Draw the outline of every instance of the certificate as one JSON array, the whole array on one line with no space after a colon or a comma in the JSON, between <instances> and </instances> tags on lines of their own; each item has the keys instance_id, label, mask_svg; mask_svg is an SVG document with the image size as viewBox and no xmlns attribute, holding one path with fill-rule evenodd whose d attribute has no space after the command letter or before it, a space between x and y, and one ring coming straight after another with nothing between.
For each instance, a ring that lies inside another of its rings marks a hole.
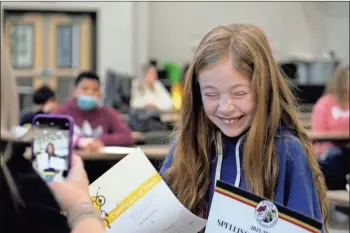
<instances>
[{"instance_id":1,"label":"certificate","mask_svg":"<svg viewBox=\"0 0 350 233\"><path fill-rule=\"evenodd\" d=\"M229 233L227 232L241 233L320 233L322 228L322 223L282 206L243 190L227 184L221 181L217 181L216 187L213 198L205 233Z\"/></svg>"},{"instance_id":2,"label":"certificate","mask_svg":"<svg viewBox=\"0 0 350 233\"><path fill-rule=\"evenodd\" d=\"M90 185L89 189L91 198L95 207L101 214L107 232L114 233L180 233L184 232L189 233L196 233L203 229L206 224L206 220L198 217L193 214L182 205L166 184L147 158L139 148L134 150Z\"/></svg>"}]
</instances>

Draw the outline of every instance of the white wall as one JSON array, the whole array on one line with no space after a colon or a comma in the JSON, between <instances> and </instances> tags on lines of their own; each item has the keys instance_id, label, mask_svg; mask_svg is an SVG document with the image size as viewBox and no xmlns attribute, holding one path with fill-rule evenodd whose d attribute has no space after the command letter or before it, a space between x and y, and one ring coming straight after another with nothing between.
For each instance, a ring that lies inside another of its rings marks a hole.
<instances>
[{"instance_id":1,"label":"white wall","mask_svg":"<svg viewBox=\"0 0 350 233\"><path fill-rule=\"evenodd\" d=\"M326 42L326 48L329 50L334 50L340 58L344 65L349 65L349 6L349 2L328 2L327 5L327 11L326 20L327 24L326 25L327 29Z\"/></svg>"},{"instance_id":2,"label":"white wall","mask_svg":"<svg viewBox=\"0 0 350 233\"><path fill-rule=\"evenodd\" d=\"M192 49L197 41L210 29L221 24L239 23L240 22L256 24L264 30L271 41L274 48L277 59L285 59L294 54L309 54L315 56L320 56L332 46L343 59L348 51L349 38L348 34L349 26L349 15L348 10L340 16L337 12L339 7L337 3L309 2L171 2L150 2L150 55L154 57L158 57L160 61L169 60L182 63L189 61L192 56ZM334 4L336 9L331 12L338 17L327 17L329 14L329 6ZM336 35L340 33L343 38L339 40ZM333 27L336 23L337 27Z\"/></svg>"},{"instance_id":3,"label":"white wall","mask_svg":"<svg viewBox=\"0 0 350 233\"><path fill-rule=\"evenodd\" d=\"M131 74L139 74L141 64L145 63L150 57L159 59L159 61L169 60L181 63L187 62L192 56L192 49L207 31L218 25L239 22L253 23L261 27L267 34L275 49L277 58L282 59L293 53L304 53L316 55L320 55L333 48L345 63L349 64L349 2L342 2L238 2L106 2L1 2L1 8L55 9L70 10L98 10L98 27L97 48L98 53L97 72L103 77L108 68Z\"/></svg>"},{"instance_id":4,"label":"white wall","mask_svg":"<svg viewBox=\"0 0 350 233\"><path fill-rule=\"evenodd\" d=\"M149 34L150 24L150 6L149 2L139 2L134 4L135 8L134 12L135 31L134 36L134 43L135 41L134 52L135 56L134 63L134 70L136 75L141 75L141 68L149 59L150 38Z\"/></svg>"},{"instance_id":5,"label":"white wall","mask_svg":"<svg viewBox=\"0 0 350 233\"><path fill-rule=\"evenodd\" d=\"M129 73L133 74L135 68L134 37L135 30L134 11L134 2L1 2L1 9L5 8L34 9L55 9L84 11L85 10L97 10L97 34L97 51L98 55L97 66L97 70L103 79L106 69L112 68L121 72Z\"/></svg>"}]
</instances>

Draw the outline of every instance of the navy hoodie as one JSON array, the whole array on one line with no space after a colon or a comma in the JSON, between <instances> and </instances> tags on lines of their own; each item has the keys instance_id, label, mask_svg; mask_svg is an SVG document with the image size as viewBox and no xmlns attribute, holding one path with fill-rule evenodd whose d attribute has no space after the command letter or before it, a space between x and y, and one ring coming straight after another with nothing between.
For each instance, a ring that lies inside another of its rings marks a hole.
<instances>
[{"instance_id":1,"label":"navy hoodie","mask_svg":"<svg viewBox=\"0 0 350 233\"><path fill-rule=\"evenodd\" d=\"M321 214L320 205L311 168L308 164L305 151L299 139L286 129L280 131L277 135L275 141L279 164L279 172L277 184L275 191L275 201L280 204L319 221L323 222ZM221 169L220 180L233 185L235 184L242 189L247 190L247 186L243 169L237 169L237 167L242 167L243 155L243 143L239 140L242 136L231 138L224 136L222 138L223 152L223 156ZM216 167L217 167L217 158L211 162L210 181L210 186L208 194L208 201L210 207L214 191ZM175 143L174 143L159 173L162 174L171 166ZM237 175L239 174L238 182L236 182ZM237 157L236 150L239 154ZM212 156L216 158L218 156Z\"/></svg>"}]
</instances>

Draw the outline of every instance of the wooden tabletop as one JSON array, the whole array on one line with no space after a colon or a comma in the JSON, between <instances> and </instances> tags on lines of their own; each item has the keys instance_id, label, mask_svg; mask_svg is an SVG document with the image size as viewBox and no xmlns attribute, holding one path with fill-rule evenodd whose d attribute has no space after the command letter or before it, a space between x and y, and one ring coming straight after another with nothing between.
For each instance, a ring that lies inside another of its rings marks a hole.
<instances>
[{"instance_id":1,"label":"wooden tabletop","mask_svg":"<svg viewBox=\"0 0 350 233\"><path fill-rule=\"evenodd\" d=\"M151 159L164 159L170 149L170 145L143 145L139 147L144 151L144 153ZM76 153L82 156L86 160L115 160L123 158L127 154L116 154L108 153L94 152L81 150L77 150ZM345 142L349 142L349 135L340 134L322 133L308 132L311 139L317 142L324 141ZM145 134L141 132L133 132L133 138L137 140L137 141L141 141L145 140ZM169 131L169 135L170 133L172 131Z\"/></svg>"},{"instance_id":2,"label":"wooden tabletop","mask_svg":"<svg viewBox=\"0 0 350 233\"><path fill-rule=\"evenodd\" d=\"M160 117L162 122L167 123L175 123L179 118L179 112L162 112L161 114L160 112ZM121 114L122 118L126 121L130 120L129 119L129 116L126 114Z\"/></svg>"},{"instance_id":3,"label":"wooden tabletop","mask_svg":"<svg viewBox=\"0 0 350 233\"><path fill-rule=\"evenodd\" d=\"M178 112L172 112L170 113L161 113L161 118L162 122L169 123L173 123L177 122L180 116Z\"/></svg>"},{"instance_id":4,"label":"wooden tabletop","mask_svg":"<svg viewBox=\"0 0 350 233\"><path fill-rule=\"evenodd\" d=\"M331 202L335 204L341 206L348 207L350 206L349 202L350 200L349 196L349 192L346 190L337 190L335 191L329 191L327 192L327 196L330 202Z\"/></svg>"},{"instance_id":5,"label":"wooden tabletop","mask_svg":"<svg viewBox=\"0 0 350 233\"><path fill-rule=\"evenodd\" d=\"M126 153L113 154L109 153L103 153L95 151L78 150L74 151L79 155L85 160L119 160L123 158L128 154ZM164 159L166 156L170 148L170 145L142 145L144 146L140 146L140 147L145 154L149 159Z\"/></svg>"},{"instance_id":6,"label":"wooden tabletop","mask_svg":"<svg viewBox=\"0 0 350 233\"><path fill-rule=\"evenodd\" d=\"M327 133L321 132L313 132L309 131L308 134L311 139L316 142L326 141L339 142L349 142L350 140L350 136L349 134L339 133L335 133L325 132Z\"/></svg>"},{"instance_id":7,"label":"wooden tabletop","mask_svg":"<svg viewBox=\"0 0 350 233\"><path fill-rule=\"evenodd\" d=\"M143 132L139 132L135 131L133 132L132 133L132 137L135 143L141 142L145 141L145 134Z\"/></svg>"},{"instance_id":8,"label":"wooden tabletop","mask_svg":"<svg viewBox=\"0 0 350 233\"><path fill-rule=\"evenodd\" d=\"M334 133L330 133L314 132L308 131L308 134L311 139L312 140L316 142L328 141L339 142L349 142L350 140L350 136L347 134ZM144 142L146 139L146 133L140 132L132 132L132 136L136 143L140 142ZM170 134L173 131L169 131L169 136Z\"/></svg>"}]
</instances>

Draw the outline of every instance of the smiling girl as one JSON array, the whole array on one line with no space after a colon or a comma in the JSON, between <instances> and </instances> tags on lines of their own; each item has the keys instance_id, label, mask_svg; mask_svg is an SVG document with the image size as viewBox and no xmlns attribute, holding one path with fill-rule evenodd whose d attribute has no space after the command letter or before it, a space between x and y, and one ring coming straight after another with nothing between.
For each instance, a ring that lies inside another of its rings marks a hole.
<instances>
[{"instance_id":1,"label":"smiling girl","mask_svg":"<svg viewBox=\"0 0 350 233\"><path fill-rule=\"evenodd\" d=\"M177 198L192 212L203 217L208 217L216 180L221 180L272 200L322 222L326 225L323 229L327 232L328 207L324 180L317 163L313 147L297 115L297 109L291 92L273 57L267 38L259 28L251 25L233 24L234 25L216 27L204 36L197 49L186 76L181 114L177 127L178 135L160 171Z\"/></svg>"}]
</instances>

